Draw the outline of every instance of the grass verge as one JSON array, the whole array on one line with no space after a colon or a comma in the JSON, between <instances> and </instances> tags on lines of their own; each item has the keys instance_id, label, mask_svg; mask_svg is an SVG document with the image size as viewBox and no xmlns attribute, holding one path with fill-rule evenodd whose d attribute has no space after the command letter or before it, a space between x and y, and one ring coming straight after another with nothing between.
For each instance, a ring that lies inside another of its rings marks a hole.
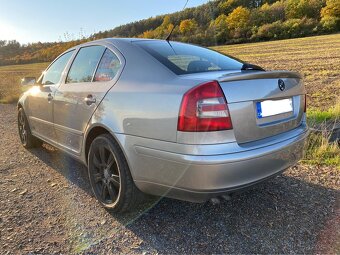
<instances>
[{"instance_id":1,"label":"grass verge","mask_svg":"<svg viewBox=\"0 0 340 255\"><path fill-rule=\"evenodd\" d=\"M340 170L340 152L339 137L334 137L333 133L335 128L339 128L340 114L340 98L336 105L332 107L325 111L314 109L307 111L307 119L310 126L315 129L310 135L307 142L306 153L303 162L310 164L324 165L328 165L337 166Z\"/></svg>"},{"instance_id":2,"label":"grass verge","mask_svg":"<svg viewBox=\"0 0 340 255\"><path fill-rule=\"evenodd\" d=\"M320 124L325 122L339 120L340 116L340 99L339 99L335 106L332 107L325 111L321 111L320 109L312 109L307 112L307 117L310 121L311 119L312 124Z\"/></svg>"},{"instance_id":3,"label":"grass verge","mask_svg":"<svg viewBox=\"0 0 340 255\"><path fill-rule=\"evenodd\" d=\"M18 102L19 96L20 95L9 95L5 96L6 97L0 99L0 104L13 104Z\"/></svg>"},{"instance_id":4,"label":"grass verge","mask_svg":"<svg viewBox=\"0 0 340 255\"><path fill-rule=\"evenodd\" d=\"M311 133L307 141L306 153L304 158L302 162L307 164L320 165L337 166L340 170L340 149L338 141L329 142L329 132L323 132L321 133Z\"/></svg>"}]
</instances>

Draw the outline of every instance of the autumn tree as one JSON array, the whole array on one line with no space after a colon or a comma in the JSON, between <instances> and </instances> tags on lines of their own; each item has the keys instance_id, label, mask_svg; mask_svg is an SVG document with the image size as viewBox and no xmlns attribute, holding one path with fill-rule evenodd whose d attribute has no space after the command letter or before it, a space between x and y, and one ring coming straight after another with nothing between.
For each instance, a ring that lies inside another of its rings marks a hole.
<instances>
[{"instance_id":1,"label":"autumn tree","mask_svg":"<svg viewBox=\"0 0 340 255\"><path fill-rule=\"evenodd\" d=\"M285 5L284 1L281 0L274 3L270 5L270 4L266 3L259 8L253 10L251 15L252 17L252 21L253 25L260 26L260 25L272 23L281 20L281 21L285 20Z\"/></svg>"},{"instance_id":2,"label":"autumn tree","mask_svg":"<svg viewBox=\"0 0 340 255\"><path fill-rule=\"evenodd\" d=\"M7 41L5 40L0 40L0 47L4 47L7 43Z\"/></svg>"},{"instance_id":3,"label":"autumn tree","mask_svg":"<svg viewBox=\"0 0 340 255\"><path fill-rule=\"evenodd\" d=\"M339 0L327 0L326 5L321 11L321 23L323 27L327 30L332 31L339 31L340 29L340 5Z\"/></svg>"},{"instance_id":4,"label":"autumn tree","mask_svg":"<svg viewBox=\"0 0 340 255\"><path fill-rule=\"evenodd\" d=\"M170 32L174 26L171 22L170 17L169 15L166 15L163 20L162 24L154 30L154 38L165 38Z\"/></svg>"},{"instance_id":5,"label":"autumn tree","mask_svg":"<svg viewBox=\"0 0 340 255\"><path fill-rule=\"evenodd\" d=\"M228 28L230 32L234 38L245 38L250 28L250 16L251 14L249 9L244 7L240 6L233 10L233 12L228 15L227 20L226 18Z\"/></svg>"},{"instance_id":6,"label":"autumn tree","mask_svg":"<svg viewBox=\"0 0 340 255\"><path fill-rule=\"evenodd\" d=\"M226 1L221 1L218 5L219 10L223 13L226 14L230 13L231 12L236 8L240 6L248 8L255 8L259 7L264 4L267 3L269 4L274 2L278 0L224 0Z\"/></svg>"},{"instance_id":7,"label":"autumn tree","mask_svg":"<svg viewBox=\"0 0 340 255\"><path fill-rule=\"evenodd\" d=\"M209 28L209 29L213 31L213 34L218 44L223 43L225 43L228 36L228 32L227 17L225 14L221 14L214 20L210 23Z\"/></svg>"},{"instance_id":8,"label":"autumn tree","mask_svg":"<svg viewBox=\"0 0 340 255\"><path fill-rule=\"evenodd\" d=\"M144 32L143 33L143 34L138 37L144 38L146 38L150 39L155 38L155 35L153 30L148 30Z\"/></svg>"},{"instance_id":9,"label":"autumn tree","mask_svg":"<svg viewBox=\"0 0 340 255\"><path fill-rule=\"evenodd\" d=\"M170 20L170 16L168 15L166 15L163 20L162 24L155 29L153 30L147 30L142 33L139 37L146 38L165 38L170 32L174 27Z\"/></svg>"},{"instance_id":10,"label":"autumn tree","mask_svg":"<svg viewBox=\"0 0 340 255\"><path fill-rule=\"evenodd\" d=\"M325 3L325 0L287 0L286 3L286 14L288 19L301 18L306 17L311 18L315 18L320 17L320 12Z\"/></svg>"},{"instance_id":11,"label":"autumn tree","mask_svg":"<svg viewBox=\"0 0 340 255\"><path fill-rule=\"evenodd\" d=\"M197 22L193 19L184 19L186 20L182 20L180 23L179 29L182 34L186 34L187 35L191 33L195 32L198 26Z\"/></svg>"}]
</instances>

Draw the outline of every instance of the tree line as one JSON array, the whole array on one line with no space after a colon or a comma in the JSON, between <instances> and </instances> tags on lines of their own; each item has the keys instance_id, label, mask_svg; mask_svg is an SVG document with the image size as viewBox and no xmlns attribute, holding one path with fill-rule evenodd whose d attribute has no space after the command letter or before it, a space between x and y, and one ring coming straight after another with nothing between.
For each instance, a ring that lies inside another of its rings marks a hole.
<instances>
[{"instance_id":1,"label":"tree line","mask_svg":"<svg viewBox=\"0 0 340 255\"><path fill-rule=\"evenodd\" d=\"M119 26L113 29L93 34L86 38L64 42L44 43L33 43L22 45L16 41L0 41L0 65L29 63L51 61L66 49L86 41L110 37L133 37L163 39L172 31L172 40L187 42L207 46L236 43L293 38L319 34L340 32L340 0L221 0L215 0L197 7L190 8L171 14L153 17Z\"/></svg>"}]
</instances>

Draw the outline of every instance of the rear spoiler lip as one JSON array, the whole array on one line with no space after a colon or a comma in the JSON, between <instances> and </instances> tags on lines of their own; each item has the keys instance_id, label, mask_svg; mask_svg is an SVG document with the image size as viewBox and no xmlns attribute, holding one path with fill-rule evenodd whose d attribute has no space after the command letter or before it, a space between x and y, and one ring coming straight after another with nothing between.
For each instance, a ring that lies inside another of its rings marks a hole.
<instances>
[{"instance_id":1,"label":"rear spoiler lip","mask_svg":"<svg viewBox=\"0 0 340 255\"><path fill-rule=\"evenodd\" d=\"M218 78L218 81L221 82L240 81L243 80L266 79L272 79L289 78L302 79L302 75L296 72L286 71L243 71L240 73L241 72L234 73L230 73L222 76Z\"/></svg>"}]
</instances>

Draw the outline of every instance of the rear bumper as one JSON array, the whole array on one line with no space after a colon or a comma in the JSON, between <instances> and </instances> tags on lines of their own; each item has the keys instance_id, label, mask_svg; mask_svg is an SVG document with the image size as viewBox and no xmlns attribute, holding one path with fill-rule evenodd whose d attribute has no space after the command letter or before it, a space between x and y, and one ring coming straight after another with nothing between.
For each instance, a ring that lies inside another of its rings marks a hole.
<instances>
[{"instance_id":1,"label":"rear bumper","mask_svg":"<svg viewBox=\"0 0 340 255\"><path fill-rule=\"evenodd\" d=\"M269 145L263 146L253 146L243 145L242 151L225 153L216 155L190 155L148 148L140 146L135 146L135 150L139 156L141 161L148 162L140 164L140 167L149 167L148 176L143 176L134 180L138 188L146 193L189 201L196 202L204 202L210 198L244 188L274 176L280 173L294 164L303 156L304 143L309 133L307 127L304 126L289 132L289 136L284 139L279 139Z\"/></svg>"}]
</instances>

